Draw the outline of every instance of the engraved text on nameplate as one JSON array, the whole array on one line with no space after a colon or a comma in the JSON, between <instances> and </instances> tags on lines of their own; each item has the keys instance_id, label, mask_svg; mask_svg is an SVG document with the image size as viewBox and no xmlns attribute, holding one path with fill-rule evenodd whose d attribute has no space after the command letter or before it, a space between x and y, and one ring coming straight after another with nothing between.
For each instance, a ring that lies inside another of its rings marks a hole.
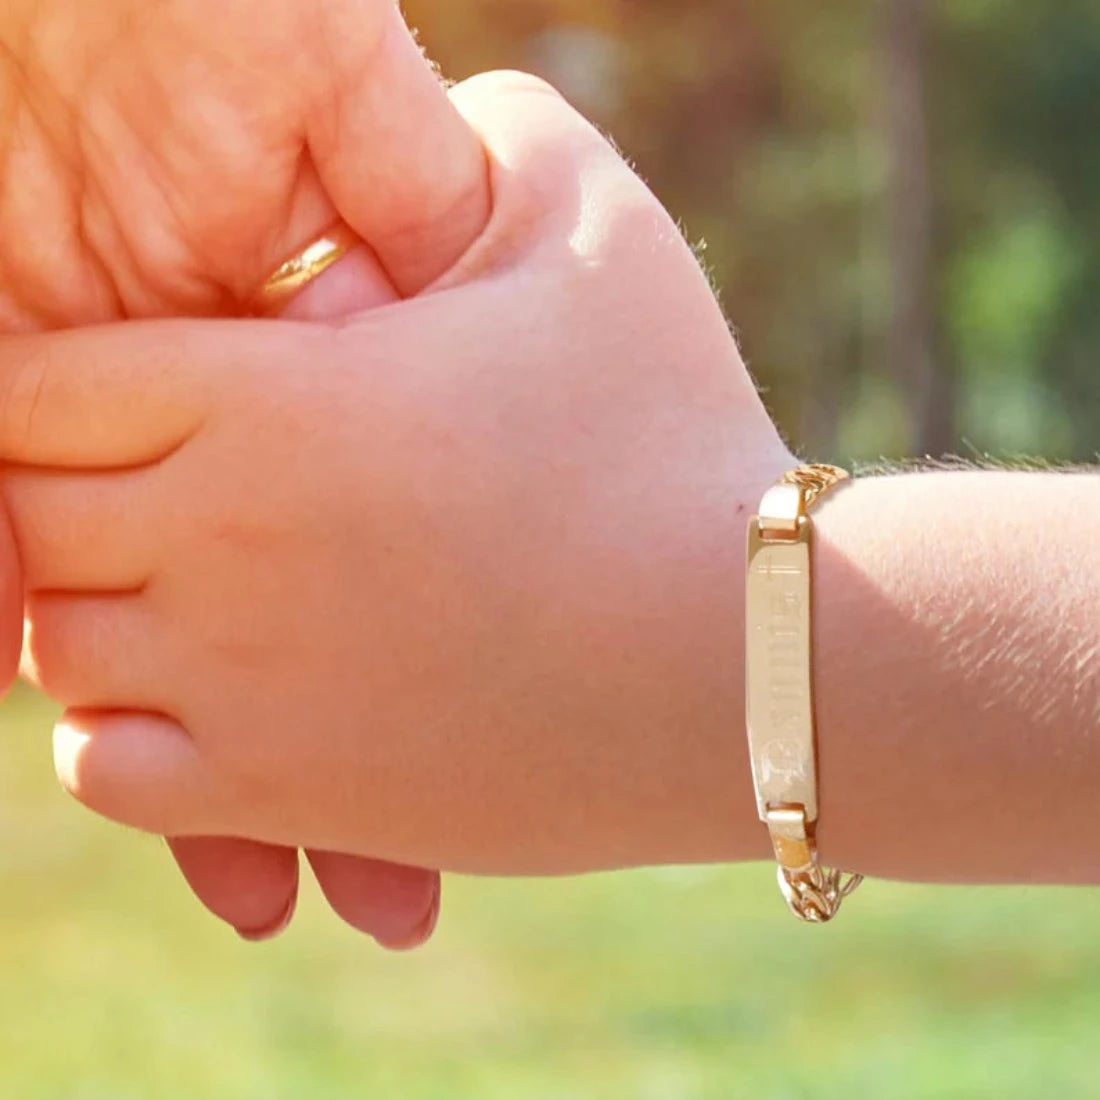
<instances>
[{"instance_id":1,"label":"engraved text on nameplate","mask_svg":"<svg viewBox=\"0 0 1100 1100\"><path fill-rule=\"evenodd\" d=\"M758 803L762 816L768 806L804 805L809 821L817 817L810 665L810 565L809 530L793 542L765 542L753 527L749 542L748 622L753 625L748 638L748 725Z\"/></svg>"}]
</instances>

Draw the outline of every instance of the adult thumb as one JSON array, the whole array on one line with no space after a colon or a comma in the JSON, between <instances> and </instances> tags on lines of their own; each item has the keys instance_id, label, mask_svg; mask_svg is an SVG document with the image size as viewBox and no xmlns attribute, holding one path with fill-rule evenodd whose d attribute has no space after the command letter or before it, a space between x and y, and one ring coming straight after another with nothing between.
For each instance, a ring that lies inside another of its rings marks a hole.
<instances>
[{"instance_id":1,"label":"adult thumb","mask_svg":"<svg viewBox=\"0 0 1100 1100\"><path fill-rule=\"evenodd\" d=\"M490 177L485 151L479 137L454 107L436 70L429 64L394 3L386 2L370 35L363 33L361 7L353 4L327 5L325 17L333 22L325 38L333 47L328 59L327 92L310 106L306 121L309 149L320 181L340 215L373 250L401 296L413 296L447 271L480 235L491 213Z\"/></svg>"}]
</instances>

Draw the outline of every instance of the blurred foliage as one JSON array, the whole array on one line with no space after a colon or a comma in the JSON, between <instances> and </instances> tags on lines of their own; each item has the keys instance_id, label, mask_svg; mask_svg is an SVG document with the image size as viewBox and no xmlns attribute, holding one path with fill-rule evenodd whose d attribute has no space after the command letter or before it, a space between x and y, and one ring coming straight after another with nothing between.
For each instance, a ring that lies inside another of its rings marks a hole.
<instances>
[{"instance_id":1,"label":"blurred foliage","mask_svg":"<svg viewBox=\"0 0 1100 1100\"><path fill-rule=\"evenodd\" d=\"M865 458L943 451L1090 460L1100 447L1100 209L1100 5L1091 0L1045 5L1029 0L830 0L693 0L405 0L430 54L456 79L490 67L526 67L550 78L612 135L705 253L749 360L781 425L798 445L816 456ZM930 259L926 267L898 262L897 210L922 216ZM907 33L923 87L903 80L889 35ZM893 328L908 306L926 300L917 330ZM920 379L906 340L929 348L928 378ZM904 154L915 133L928 142L927 164Z\"/></svg>"}]
</instances>

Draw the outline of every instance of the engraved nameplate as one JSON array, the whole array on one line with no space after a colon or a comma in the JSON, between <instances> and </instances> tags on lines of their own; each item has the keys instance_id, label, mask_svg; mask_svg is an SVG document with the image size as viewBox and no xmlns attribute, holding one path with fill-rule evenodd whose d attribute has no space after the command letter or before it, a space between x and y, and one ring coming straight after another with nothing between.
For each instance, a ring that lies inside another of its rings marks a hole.
<instances>
[{"instance_id":1,"label":"engraved nameplate","mask_svg":"<svg viewBox=\"0 0 1100 1100\"><path fill-rule=\"evenodd\" d=\"M750 524L746 620L750 627L747 638L747 719L758 807L763 819L769 806L804 806L808 822L817 819L816 776L810 660L811 605L810 542L811 525L803 520L798 537L790 541L764 541L756 523Z\"/></svg>"}]
</instances>

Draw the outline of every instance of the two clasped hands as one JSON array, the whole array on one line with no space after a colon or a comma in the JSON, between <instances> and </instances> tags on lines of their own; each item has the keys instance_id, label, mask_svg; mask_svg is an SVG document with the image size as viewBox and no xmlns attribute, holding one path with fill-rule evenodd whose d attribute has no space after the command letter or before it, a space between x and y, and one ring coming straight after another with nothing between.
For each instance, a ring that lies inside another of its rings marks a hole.
<instances>
[{"instance_id":1,"label":"two clasped hands","mask_svg":"<svg viewBox=\"0 0 1100 1100\"><path fill-rule=\"evenodd\" d=\"M738 752L726 725L741 703L726 655L736 650L743 515L737 511L791 461L759 401L705 278L672 220L607 143L550 88L521 74L491 74L447 90L423 58L392 0L165 0L14 2L0 16L0 451L6 517L2 553L3 671L14 674L25 607L24 673L67 709L53 742L59 779L83 804L120 823L166 836L188 881L212 910L250 939L278 934L293 915L301 847L335 911L389 947L415 946L432 933L440 902L437 868L473 873L550 873L729 855L727 792ZM363 243L271 318L256 293L272 270L334 224L347 224Z\"/></svg>"},{"instance_id":2,"label":"two clasped hands","mask_svg":"<svg viewBox=\"0 0 1100 1100\"><path fill-rule=\"evenodd\" d=\"M249 939L276 936L293 916L302 848L335 912L388 947L413 947L430 936L439 912L439 873L556 874L634 865L767 858L744 738L745 529L763 491L795 463L763 407L705 277L673 221L602 136L547 86L517 73L486 75L447 90L424 59L392 0L100 0L11 0L0 20L0 676L22 671L67 709L53 741L59 779L76 798L113 821L167 837L187 880L210 909ZM868 873L936 881L1100 882L1095 836L1100 748L1100 516L1097 473L955 471L858 480L815 516L813 673L822 812L817 836L827 862ZM360 243L289 301L267 297L270 275L331 231Z\"/></svg>"}]
</instances>

